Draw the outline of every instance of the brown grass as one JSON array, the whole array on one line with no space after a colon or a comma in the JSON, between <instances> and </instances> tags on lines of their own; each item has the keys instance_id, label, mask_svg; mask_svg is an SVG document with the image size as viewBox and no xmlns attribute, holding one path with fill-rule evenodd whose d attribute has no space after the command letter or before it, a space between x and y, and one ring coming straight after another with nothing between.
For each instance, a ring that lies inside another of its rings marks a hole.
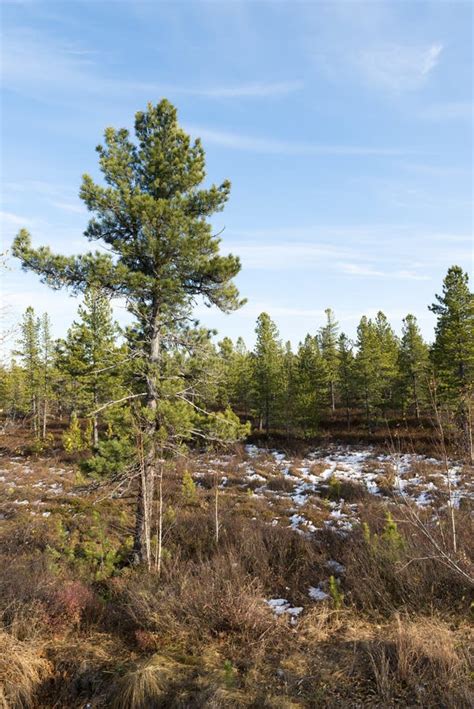
<instances>
[{"instance_id":1,"label":"brown grass","mask_svg":"<svg viewBox=\"0 0 474 709\"><path fill-rule=\"evenodd\" d=\"M20 709L34 706L35 698L42 682L47 678L51 671L51 665L45 658L38 647L28 642L19 641L0 629L0 709Z\"/></svg>"}]
</instances>

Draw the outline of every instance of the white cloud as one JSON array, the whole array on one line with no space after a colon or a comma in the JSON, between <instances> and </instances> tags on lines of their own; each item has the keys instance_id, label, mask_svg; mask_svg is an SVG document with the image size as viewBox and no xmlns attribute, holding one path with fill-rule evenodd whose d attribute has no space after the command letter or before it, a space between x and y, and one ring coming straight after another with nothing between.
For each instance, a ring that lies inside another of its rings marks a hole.
<instances>
[{"instance_id":1,"label":"white cloud","mask_svg":"<svg viewBox=\"0 0 474 709\"><path fill-rule=\"evenodd\" d=\"M2 231L5 229L18 228L25 227L33 225L33 221L20 215L13 213L5 211L0 211L0 220L2 227Z\"/></svg>"},{"instance_id":2,"label":"white cloud","mask_svg":"<svg viewBox=\"0 0 474 709\"><path fill-rule=\"evenodd\" d=\"M438 42L424 47L410 46L392 43L383 46L366 49L360 52L356 61L358 67L367 83L374 87L395 92L400 92L419 89L425 82L438 63L444 46Z\"/></svg>"},{"instance_id":3,"label":"white cloud","mask_svg":"<svg viewBox=\"0 0 474 709\"><path fill-rule=\"evenodd\" d=\"M187 131L201 138L205 143L231 149L266 154L289 155L330 155L353 156L396 156L406 154L411 151L400 149L374 146L334 145L322 145L293 141L280 140L264 137L254 137L226 131L210 129L205 127L188 124L184 126Z\"/></svg>"},{"instance_id":4,"label":"white cloud","mask_svg":"<svg viewBox=\"0 0 474 709\"><path fill-rule=\"evenodd\" d=\"M2 72L3 84L11 90L45 99L50 91L54 101L72 94L76 99L78 93L120 97L125 92L140 94L169 95L174 96L179 95L221 99L258 98L283 96L302 89L304 85L301 80L256 81L234 85L184 86L164 83L128 80L124 77L105 76L101 71L97 53L70 43L59 43L29 31L24 30L4 34L2 53Z\"/></svg>"},{"instance_id":5,"label":"white cloud","mask_svg":"<svg viewBox=\"0 0 474 709\"><path fill-rule=\"evenodd\" d=\"M387 271L376 269L369 265L363 265L351 263L341 263L337 266L340 271L349 275L368 277L381 277L386 279L417 280L430 280L429 276L416 273L413 271L403 269Z\"/></svg>"}]
</instances>

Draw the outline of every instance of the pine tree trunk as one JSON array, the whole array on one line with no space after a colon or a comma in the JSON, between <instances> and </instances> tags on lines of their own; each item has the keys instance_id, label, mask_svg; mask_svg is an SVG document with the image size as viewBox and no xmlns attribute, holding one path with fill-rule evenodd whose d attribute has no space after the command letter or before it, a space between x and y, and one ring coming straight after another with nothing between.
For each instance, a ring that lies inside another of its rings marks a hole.
<instances>
[{"instance_id":1,"label":"pine tree trunk","mask_svg":"<svg viewBox=\"0 0 474 709\"><path fill-rule=\"evenodd\" d=\"M156 537L155 568L159 576L161 574L163 550L163 463L160 461L158 478L159 480L158 489L157 530Z\"/></svg>"},{"instance_id":2,"label":"pine tree trunk","mask_svg":"<svg viewBox=\"0 0 474 709\"><path fill-rule=\"evenodd\" d=\"M97 447L99 442L98 423L98 417L96 413L93 417L93 441L94 447Z\"/></svg>"},{"instance_id":3,"label":"pine tree trunk","mask_svg":"<svg viewBox=\"0 0 474 709\"><path fill-rule=\"evenodd\" d=\"M335 402L335 392L334 381L331 380L330 384L331 396L331 404L332 412L334 413L336 409Z\"/></svg>"},{"instance_id":4,"label":"pine tree trunk","mask_svg":"<svg viewBox=\"0 0 474 709\"><path fill-rule=\"evenodd\" d=\"M43 441L46 437L47 424L48 408L48 401L45 397L43 404L43 412L42 431L42 435Z\"/></svg>"},{"instance_id":5,"label":"pine tree trunk","mask_svg":"<svg viewBox=\"0 0 474 709\"><path fill-rule=\"evenodd\" d=\"M415 411L417 420L419 421L420 417L420 410L418 396L417 385L417 381L416 376L414 376L413 381L413 391L415 406Z\"/></svg>"},{"instance_id":6,"label":"pine tree trunk","mask_svg":"<svg viewBox=\"0 0 474 709\"><path fill-rule=\"evenodd\" d=\"M219 542L219 509L218 505L219 497L219 482L218 475L216 472L215 489L215 538L216 546Z\"/></svg>"},{"instance_id":7,"label":"pine tree trunk","mask_svg":"<svg viewBox=\"0 0 474 709\"><path fill-rule=\"evenodd\" d=\"M137 501L135 530L132 557L135 564L147 563L148 567L151 568L151 526L155 480L157 464L156 434L157 430L156 414L158 395L157 384L156 386L160 354L160 339L159 318L158 311L155 312L150 343L150 351L148 371L146 379L147 395L146 406L148 410L147 423L144 432L145 444L147 449L142 462Z\"/></svg>"},{"instance_id":8,"label":"pine tree trunk","mask_svg":"<svg viewBox=\"0 0 474 709\"><path fill-rule=\"evenodd\" d=\"M92 426L94 446L99 446L99 418L97 414L94 414L92 421ZM99 397L97 391L97 373L94 376L94 409L97 409L99 401ZM94 362L94 367L98 366Z\"/></svg>"}]
</instances>

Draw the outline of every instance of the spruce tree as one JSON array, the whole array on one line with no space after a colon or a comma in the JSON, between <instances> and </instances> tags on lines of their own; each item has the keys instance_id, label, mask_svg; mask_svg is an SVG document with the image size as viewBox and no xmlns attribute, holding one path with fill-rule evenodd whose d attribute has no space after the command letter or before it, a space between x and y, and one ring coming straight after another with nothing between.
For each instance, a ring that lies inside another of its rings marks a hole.
<instances>
[{"instance_id":1,"label":"spruce tree","mask_svg":"<svg viewBox=\"0 0 474 709\"><path fill-rule=\"evenodd\" d=\"M162 356L178 332L191 322L193 304L198 297L224 311L231 311L240 306L237 289L232 280L240 268L239 260L232 255L222 256L219 252L219 239L214 234L208 217L225 207L231 184L226 180L219 186L201 187L205 176L205 155L200 140L193 142L178 125L176 109L164 99L156 106L149 104L146 111L137 113L135 119L135 142L126 129L106 128L104 144L97 148L105 185L98 184L88 175L84 175L80 195L93 216L84 235L91 241L102 242L109 254L97 251L75 256L56 255L47 247L33 248L28 231L21 230L13 244L13 254L21 259L24 268L38 273L43 281L55 288L66 286L81 292L94 285L105 291L109 297L123 297L136 322L133 338L136 378L132 396L144 400L145 408L142 418L144 455L138 497L134 551L135 561L150 560L150 522L153 506L155 476L160 456L158 409L163 387L167 388L161 369ZM165 390L165 399L172 394Z\"/></svg>"}]
</instances>

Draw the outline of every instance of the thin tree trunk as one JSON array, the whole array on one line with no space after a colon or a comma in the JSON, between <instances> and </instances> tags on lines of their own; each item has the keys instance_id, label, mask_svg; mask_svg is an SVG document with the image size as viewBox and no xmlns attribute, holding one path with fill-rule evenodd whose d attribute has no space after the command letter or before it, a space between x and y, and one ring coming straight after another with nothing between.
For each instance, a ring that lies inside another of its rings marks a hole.
<instances>
[{"instance_id":1,"label":"thin tree trunk","mask_svg":"<svg viewBox=\"0 0 474 709\"><path fill-rule=\"evenodd\" d=\"M335 392L334 381L331 380L330 384L331 398L331 404L332 412L335 412L336 408L335 401Z\"/></svg>"},{"instance_id":2,"label":"thin tree trunk","mask_svg":"<svg viewBox=\"0 0 474 709\"><path fill-rule=\"evenodd\" d=\"M415 411L417 420L421 419L420 418L420 412L418 396L417 385L417 380L415 375L413 378L413 391L415 406Z\"/></svg>"},{"instance_id":3,"label":"thin tree trunk","mask_svg":"<svg viewBox=\"0 0 474 709\"><path fill-rule=\"evenodd\" d=\"M158 575L161 574L163 546L162 541L163 543L163 462L160 462L158 480L159 478L158 491L157 530L156 541L155 566Z\"/></svg>"},{"instance_id":4,"label":"thin tree trunk","mask_svg":"<svg viewBox=\"0 0 474 709\"><path fill-rule=\"evenodd\" d=\"M157 429L156 411L157 407L158 392L156 383L157 379L160 355L160 322L158 312L155 308L150 344L149 366L146 379L147 393L147 424L145 428L145 443L147 450L143 460L143 470L140 478L136 512L136 522L132 557L135 564L146 563L150 568L151 562L151 542L150 533L155 479L157 463L156 435Z\"/></svg>"},{"instance_id":5,"label":"thin tree trunk","mask_svg":"<svg viewBox=\"0 0 474 709\"><path fill-rule=\"evenodd\" d=\"M48 401L45 397L43 404L43 412L42 431L42 435L43 441L46 437L47 424L48 408Z\"/></svg>"},{"instance_id":6,"label":"thin tree trunk","mask_svg":"<svg viewBox=\"0 0 474 709\"><path fill-rule=\"evenodd\" d=\"M215 511L214 509L215 515L215 541L217 546L219 540L219 518L218 497L219 487L218 482L219 482L218 478L218 474L216 472L215 487Z\"/></svg>"}]
</instances>

